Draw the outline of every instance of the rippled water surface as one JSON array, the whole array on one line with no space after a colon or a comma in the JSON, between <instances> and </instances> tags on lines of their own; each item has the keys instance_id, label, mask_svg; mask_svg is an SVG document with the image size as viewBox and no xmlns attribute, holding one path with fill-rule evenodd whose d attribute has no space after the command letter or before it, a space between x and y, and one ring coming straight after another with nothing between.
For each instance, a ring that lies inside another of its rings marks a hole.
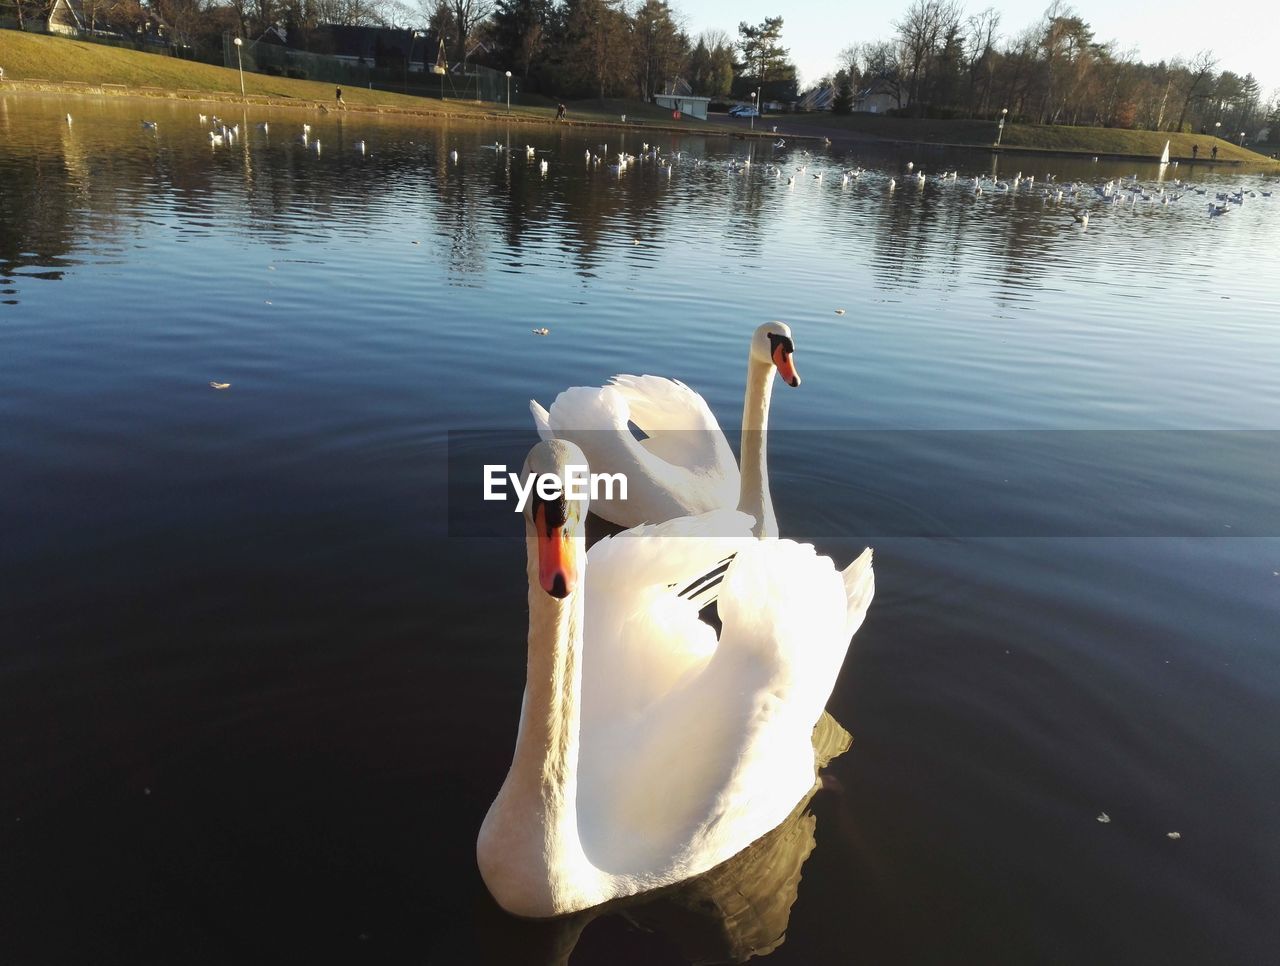
<instances>
[{"instance_id":1,"label":"rippled water surface","mask_svg":"<svg viewBox=\"0 0 1280 966\"><path fill-rule=\"evenodd\" d=\"M410 123L285 111L239 116L240 142L212 148L191 104L0 96L0 692L0 960L18 963L476 962L681 963L767 949L775 963L1259 963L1277 948L1280 773L1280 525L1274 496L1280 381L1280 205L1275 178L1236 170L1125 165L914 150L846 151L656 133ZM509 761L524 674L525 584L521 541L461 536L445 475L450 433L527 430L527 401L626 371L676 375L702 392L725 426L739 422L748 333L771 317L793 325L803 386L774 392L770 472L781 527L843 561L874 540L879 593L827 707L855 738L806 812L679 909L627 911L560 927L515 922L493 907L474 868L474 835ZM601 142L638 154L645 140L684 155L668 173L648 163L619 176L583 160ZM731 902L737 945L698 940L686 910ZM1108 206L1091 187L1133 174L1150 200ZM1077 205L1042 199L1047 174L1086 185ZM1214 194L1243 189L1245 201L1210 219ZM1000 192L1019 166L1036 184Z\"/></svg>"}]
</instances>

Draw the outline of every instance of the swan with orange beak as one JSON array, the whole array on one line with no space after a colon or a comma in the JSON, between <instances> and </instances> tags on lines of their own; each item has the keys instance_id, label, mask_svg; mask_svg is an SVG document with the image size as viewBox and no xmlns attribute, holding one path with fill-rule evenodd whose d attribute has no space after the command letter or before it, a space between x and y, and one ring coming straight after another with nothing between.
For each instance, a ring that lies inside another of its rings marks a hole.
<instances>
[{"instance_id":1,"label":"swan with orange beak","mask_svg":"<svg viewBox=\"0 0 1280 966\"><path fill-rule=\"evenodd\" d=\"M759 537L779 536L769 491L765 453L768 417L775 371L789 387L799 387L793 333L786 323L771 320L755 328L750 341L739 463L707 402L682 382L653 375L617 375L604 387L575 387L561 392L548 411L534 400L529 404L541 439L570 439L582 449L594 470L626 476L629 486L627 498L593 498L591 508L602 518L626 528L721 509L739 508L755 519L754 533ZM640 428L645 438L638 439L631 427Z\"/></svg>"},{"instance_id":2,"label":"swan with orange beak","mask_svg":"<svg viewBox=\"0 0 1280 966\"><path fill-rule=\"evenodd\" d=\"M812 734L841 670L850 639L863 622L875 590L870 549L842 571L808 544L753 538L748 515L728 509L637 528L602 539L587 554L583 535L586 501L540 497L524 506L529 607L525 687L510 767L477 835L476 858L484 882L501 907L522 918L559 916L669 886L712 869L778 826L814 788L816 779ZM524 476L563 475L586 459L574 443L552 439L536 445L525 462ZM706 602L692 599L688 587L708 584L720 619L715 625L702 618Z\"/></svg>"}]
</instances>

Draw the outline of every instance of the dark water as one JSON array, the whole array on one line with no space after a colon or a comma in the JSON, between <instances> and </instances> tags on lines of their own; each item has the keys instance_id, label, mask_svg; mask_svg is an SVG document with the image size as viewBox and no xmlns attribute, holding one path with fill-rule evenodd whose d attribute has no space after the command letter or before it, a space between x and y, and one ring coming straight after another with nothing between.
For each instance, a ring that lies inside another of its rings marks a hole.
<instances>
[{"instance_id":1,"label":"dark water","mask_svg":"<svg viewBox=\"0 0 1280 966\"><path fill-rule=\"evenodd\" d=\"M678 376L702 392L726 426L738 423L748 332L771 317L793 325L804 386L775 392L771 472L780 525L843 561L874 539L879 592L828 707L856 740L774 854L749 856L732 894L796 897L761 905L753 949L786 930L769 963L1259 963L1274 957L1280 869L1280 548L1273 435L1276 426L1280 400L1280 198L1252 197L1219 219L1204 210L1216 190L1272 190L1276 180L1234 171L1172 170L1181 201L1092 208L1088 230L1036 194L1046 172L1097 183L1133 172L1154 192L1158 169L1023 158L1036 189L973 198L964 179L994 171L984 155L777 152L787 169L810 165L790 189L761 167L730 173L745 143L652 135L665 151L687 154L669 178L647 165L619 177L583 164L583 149L620 134L380 123L366 118L311 117L321 154L294 143L303 114L250 115L237 146L211 149L190 105L0 97L0 961L16 963L474 962L671 963L715 956L691 939L690 905L610 914L566 927L515 922L493 907L474 868L474 835L509 761L524 672L524 566L521 542L452 534L446 478L449 433L526 429L526 400L630 370ZM957 184L906 185L904 163L959 170ZM551 170L482 147L496 140L535 144ZM869 172L842 189L838 171L858 163Z\"/></svg>"}]
</instances>

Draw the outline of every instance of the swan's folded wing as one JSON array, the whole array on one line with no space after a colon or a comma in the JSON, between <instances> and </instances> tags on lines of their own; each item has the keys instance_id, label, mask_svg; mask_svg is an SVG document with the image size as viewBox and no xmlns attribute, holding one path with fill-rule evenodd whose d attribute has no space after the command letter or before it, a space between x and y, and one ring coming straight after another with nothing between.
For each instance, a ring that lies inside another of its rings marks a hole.
<instances>
[{"instance_id":1,"label":"swan's folded wing","mask_svg":"<svg viewBox=\"0 0 1280 966\"><path fill-rule=\"evenodd\" d=\"M590 735L583 715L584 780L580 793L593 814L609 815L609 831L591 829L592 848L617 867L640 872L657 868L673 856L690 871L700 871L728 858L779 824L812 788L816 776L812 736L845 654L846 595L841 577L829 559L818 556L812 547L788 541L738 540L718 600L724 625L713 654L630 719L605 719ZM730 547L714 547L712 555Z\"/></svg>"},{"instance_id":2,"label":"swan's folded wing","mask_svg":"<svg viewBox=\"0 0 1280 966\"><path fill-rule=\"evenodd\" d=\"M609 385L616 389L626 401L630 419L649 437L640 443L650 452L669 463L724 478L733 495L723 505L731 506L736 503L738 487L738 467L730 447L715 417L703 397L679 381L651 375L638 376L622 374L613 377Z\"/></svg>"},{"instance_id":3,"label":"swan's folded wing","mask_svg":"<svg viewBox=\"0 0 1280 966\"><path fill-rule=\"evenodd\" d=\"M745 658L772 670L771 688L785 700L789 710L808 718L804 728L811 729L824 707L849 646L847 631L849 603L844 581L829 557L819 556L813 546L789 540L767 540L745 546L732 563L721 586L718 608L722 622L721 649L726 655L741 653ZM870 558L864 564L870 574Z\"/></svg>"},{"instance_id":4,"label":"swan's folded wing","mask_svg":"<svg viewBox=\"0 0 1280 966\"><path fill-rule=\"evenodd\" d=\"M634 529L597 542L588 553L586 629L583 665L584 727L592 720L611 720L641 712L707 663L716 649L716 631L698 617L702 603L680 596L680 590L698 582L751 541L751 517L734 511L717 512Z\"/></svg>"},{"instance_id":5,"label":"swan's folded wing","mask_svg":"<svg viewBox=\"0 0 1280 966\"><path fill-rule=\"evenodd\" d=\"M663 462L641 446L628 429L629 411L625 397L614 388L607 387L572 387L561 392L546 413L546 431L555 437L572 441L584 451L592 472L622 473L639 478L631 484L643 488L646 482L660 478L664 468ZM540 422L535 411L535 422Z\"/></svg>"}]
</instances>

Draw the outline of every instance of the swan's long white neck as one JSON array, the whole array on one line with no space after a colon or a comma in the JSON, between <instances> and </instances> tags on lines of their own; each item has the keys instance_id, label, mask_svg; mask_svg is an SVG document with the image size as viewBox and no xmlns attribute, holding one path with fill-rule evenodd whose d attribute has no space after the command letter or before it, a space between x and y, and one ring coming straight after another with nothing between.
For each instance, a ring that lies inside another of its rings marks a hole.
<instances>
[{"instance_id":1,"label":"swan's long white neck","mask_svg":"<svg viewBox=\"0 0 1280 966\"><path fill-rule=\"evenodd\" d=\"M738 509L753 516L756 522L752 533L758 537L778 537L778 531L769 487L767 469L767 426L775 368L772 364L759 361L751 352L749 358L740 443L740 495Z\"/></svg>"},{"instance_id":2,"label":"swan's long white neck","mask_svg":"<svg viewBox=\"0 0 1280 966\"><path fill-rule=\"evenodd\" d=\"M529 625L527 678L514 757L507 776L482 825L477 852L482 875L491 892L509 912L538 918L595 903L601 876L585 857L579 836L576 804L581 696L581 660L585 571L581 575L576 590L561 601L544 592L539 583L536 537L528 524ZM574 538L579 559L585 559L585 542L581 536Z\"/></svg>"}]
</instances>

